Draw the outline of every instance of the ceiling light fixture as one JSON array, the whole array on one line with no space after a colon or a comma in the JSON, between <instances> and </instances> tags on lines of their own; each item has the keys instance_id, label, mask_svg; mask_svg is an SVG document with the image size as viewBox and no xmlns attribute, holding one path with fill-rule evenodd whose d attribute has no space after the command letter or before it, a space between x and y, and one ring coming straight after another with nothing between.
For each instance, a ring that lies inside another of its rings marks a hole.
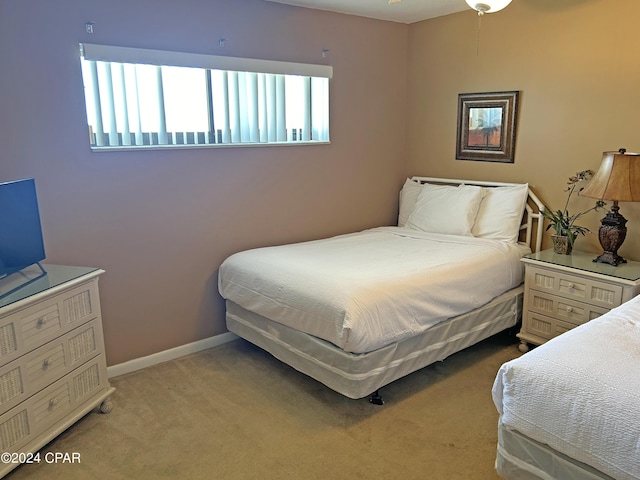
<instances>
[{"instance_id":1,"label":"ceiling light fixture","mask_svg":"<svg viewBox=\"0 0 640 480\"><path fill-rule=\"evenodd\" d=\"M487 0L480 2L475 1L477 0L465 0L468 5L473 9L477 11L480 17L486 13L493 13L503 9L510 4L512 0Z\"/></svg>"},{"instance_id":2,"label":"ceiling light fixture","mask_svg":"<svg viewBox=\"0 0 640 480\"><path fill-rule=\"evenodd\" d=\"M508 6L512 0L486 0L479 2L475 0L465 0L466 3L473 9L478 12L478 28L476 50L476 55L479 55L480 36L481 20L482 16L486 13L493 13L501 10Z\"/></svg>"}]
</instances>

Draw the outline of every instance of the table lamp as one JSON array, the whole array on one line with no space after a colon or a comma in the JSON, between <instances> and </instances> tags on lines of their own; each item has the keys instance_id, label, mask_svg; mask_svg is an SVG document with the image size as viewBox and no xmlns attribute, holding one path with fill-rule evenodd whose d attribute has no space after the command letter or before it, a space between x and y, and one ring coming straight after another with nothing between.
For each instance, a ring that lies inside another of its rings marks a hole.
<instances>
[{"instance_id":1,"label":"table lamp","mask_svg":"<svg viewBox=\"0 0 640 480\"><path fill-rule=\"evenodd\" d=\"M611 209L602 220L599 230L599 240L604 252L592 261L606 263L616 266L622 263L626 263L625 259L618 255L618 250L624 242L627 231L626 225L627 221L619 212L618 202L635 202L640 201L640 153L627 153L626 149L622 148L617 152L603 152L602 162L597 172L579 195L603 200L614 201Z\"/></svg>"}]
</instances>

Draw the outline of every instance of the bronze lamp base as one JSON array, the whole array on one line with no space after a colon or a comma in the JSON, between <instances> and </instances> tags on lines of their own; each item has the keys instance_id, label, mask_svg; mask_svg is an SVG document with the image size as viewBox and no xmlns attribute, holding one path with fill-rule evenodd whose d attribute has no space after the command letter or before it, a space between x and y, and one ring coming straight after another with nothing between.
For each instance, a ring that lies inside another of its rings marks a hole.
<instances>
[{"instance_id":1,"label":"bronze lamp base","mask_svg":"<svg viewBox=\"0 0 640 480\"><path fill-rule=\"evenodd\" d=\"M626 224L627 220L619 213L618 201L614 201L613 205L607 215L602 219L599 231L599 241L604 250L602 254L593 260L595 262L605 263L617 266L622 263L626 263L625 259L618 255L618 250L625 240L627 231Z\"/></svg>"}]
</instances>

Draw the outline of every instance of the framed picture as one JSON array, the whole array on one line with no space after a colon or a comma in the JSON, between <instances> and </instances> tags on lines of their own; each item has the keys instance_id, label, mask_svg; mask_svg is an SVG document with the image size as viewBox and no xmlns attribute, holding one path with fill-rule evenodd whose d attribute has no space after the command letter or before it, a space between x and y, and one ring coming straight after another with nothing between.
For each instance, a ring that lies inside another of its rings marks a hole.
<instances>
[{"instance_id":1,"label":"framed picture","mask_svg":"<svg viewBox=\"0 0 640 480\"><path fill-rule=\"evenodd\" d=\"M456 159L510 163L514 163L514 157L519 91L506 91L504 92L476 93L458 94L458 119Z\"/></svg>"}]
</instances>

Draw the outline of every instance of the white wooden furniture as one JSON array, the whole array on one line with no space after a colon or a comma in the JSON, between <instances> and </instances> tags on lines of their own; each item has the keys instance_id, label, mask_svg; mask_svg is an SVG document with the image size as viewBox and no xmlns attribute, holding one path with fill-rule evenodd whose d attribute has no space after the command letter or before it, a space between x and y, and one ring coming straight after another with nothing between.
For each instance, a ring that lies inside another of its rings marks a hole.
<instances>
[{"instance_id":1,"label":"white wooden furniture","mask_svg":"<svg viewBox=\"0 0 640 480\"><path fill-rule=\"evenodd\" d=\"M97 279L104 271L93 268L44 265L45 276L33 268L0 280L0 451L16 456L4 458L0 466L0 476L19 466L19 462L29 458L25 454L36 452L94 408L98 408L105 413L111 410L110 394L115 390L108 384Z\"/></svg>"},{"instance_id":2,"label":"white wooden furniture","mask_svg":"<svg viewBox=\"0 0 640 480\"><path fill-rule=\"evenodd\" d=\"M631 261L616 267L608 264L592 262L597 255L575 251L569 255L556 254L550 249L525 256L522 260L525 264L525 288L522 327L518 336L521 340L520 351L527 352L530 344L539 345L554 337L603 314L636 296L640 291L640 263Z\"/></svg>"}]
</instances>

